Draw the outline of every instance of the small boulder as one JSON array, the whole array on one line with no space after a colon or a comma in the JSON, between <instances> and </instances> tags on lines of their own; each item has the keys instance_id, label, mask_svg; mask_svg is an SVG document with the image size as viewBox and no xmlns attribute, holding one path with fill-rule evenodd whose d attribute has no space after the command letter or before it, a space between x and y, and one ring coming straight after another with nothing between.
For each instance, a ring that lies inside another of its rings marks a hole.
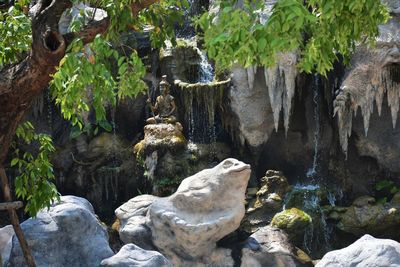
<instances>
[{"instance_id":1,"label":"small boulder","mask_svg":"<svg viewBox=\"0 0 400 267\"><path fill-rule=\"evenodd\" d=\"M296 208L291 208L276 214L271 221L271 225L281 229L285 231L289 236L291 240L295 242L302 239L308 227L312 226L312 218L308 214L303 211Z\"/></svg>"},{"instance_id":2,"label":"small boulder","mask_svg":"<svg viewBox=\"0 0 400 267\"><path fill-rule=\"evenodd\" d=\"M390 267L400 267L400 243L389 239L377 239L369 235L365 235L354 243L347 247L342 249L329 252L316 264L316 267L359 266Z\"/></svg>"},{"instance_id":3,"label":"small boulder","mask_svg":"<svg viewBox=\"0 0 400 267\"><path fill-rule=\"evenodd\" d=\"M398 228L400 224L400 204L398 201L399 196L395 195L391 202L384 203L376 202L374 198L369 196L363 196L356 199L350 207L334 207L329 210L328 214L328 218L337 221L336 226L340 230L357 236L361 236L367 233L382 237L392 237L398 238L400 235Z\"/></svg>"},{"instance_id":4,"label":"small boulder","mask_svg":"<svg viewBox=\"0 0 400 267\"><path fill-rule=\"evenodd\" d=\"M145 250L133 244L128 244L123 246L119 252L115 255L102 261L101 264L102 267L129 267L133 266L138 267L173 267L171 263L161 254L159 252L153 251Z\"/></svg>"},{"instance_id":5,"label":"small boulder","mask_svg":"<svg viewBox=\"0 0 400 267\"><path fill-rule=\"evenodd\" d=\"M256 193L256 198L250 199L248 208L244 219L242 225L243 230L249 233L253 233L262 227L264 227L269 224L276 213L282 210L284 195L291 189L286 177L280 171L268 170L265 176L261 178L261 188Z\"/></svg>"},{"instance_id":6,"label":"small boulder","mask_svg":"<svg viewBox=\"0 0 400 267\"><path fill-rule=\"evenodd\" d=\"M158 197L150 195L141 195L131 199L116 209L115 213L120 223L119 231L119 235L122 242L126 244L133 243L140 247L144 249L154 249L151 239L151 232L146 223L146 215L149 207Z\"/></svg>"},{"instance_id":7,"label":"small boulder","mask_svg":"<svg viewBox=\"0 0 400 267\"><path fill-rule=\"evenodd\" d=\"M186 140L182 132L182 127L179 123L173 124L159 123L157 124L152 124L144 126L144 139L142 140L134 146L134 152L136 156L142 155L140 156L148 155L157 150L161 150L166 149L170 151L177 151L184 148L186 144Z\"/></svg>"},{"instance_id":8,"label":"small boulder","mask_svg":"<svg viewBox=\"0 0 400 267\"><path fill-rule=\"evenodd\" d=\"M303 257L300 259L297 254L297 249L290 243L288 238L282 230L269 226L267 226L262 228L250 236L246 241L242 250L241 267L260 267L265 266L274 267L283 266L287 267L298 266L312 266L311 261L308 257Z\"/></svg>"},{"instance_id":9,"label":"small boulder","mask_svg":"<svg viewBox=\"0 0 400 267\"><path fill-rule=\"evenodd\" d=\"M110 257L114 254L109 246L107 232L94 213L93 208L89 202L85 199L73 196L62 196L60 202L51 206L49 210L45 209L40 211L35 219L31 218L21 224L21 227L25 234L25 237L31 250L37 266L50 266L67 267L74 266L97 267L103 259ZM13 236L11 253L9 261L5 266L21 267L26 265L17 237Z\"/></svg>"}]
</instances>

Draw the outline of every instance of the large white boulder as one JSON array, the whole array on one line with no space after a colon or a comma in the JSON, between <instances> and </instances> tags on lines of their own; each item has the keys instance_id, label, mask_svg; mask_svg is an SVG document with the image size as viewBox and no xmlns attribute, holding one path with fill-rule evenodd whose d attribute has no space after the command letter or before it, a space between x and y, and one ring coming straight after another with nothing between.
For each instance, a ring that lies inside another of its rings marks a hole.
<instances>
[{"instance_id":1,"label":"large white boulder","mask_svg":"<svg viewBox=\"0 0 400 267\"><path fill-rule=\"evenodd\" d=\"M184 180L174 194L169 197L157 199L150 205L148 213L153 242L161 252L169 258L175 266L186 266L190 264L217 264L217 266L229 266L233 264L230 255L230 251L216 248L216 242L238 228L245 212L245 191L250 175L250 165L244 163L235 159L226 159L212 169L206 169Z\"/></svg>"},{"instance_id":2,"label":"large white boulder","mask_svg":"<svg viewBox=\"0 0 400 267\"><path fill-rule=\"evenodd\" d=\"M51 206L49 210L45 209L40 211L35 219L31 218L21 224L21 226L31 250L37 266L46 266L69 267L73 266L92 267L98 267L103 259L111 257L114 254L108 244L108 236L105 229L97 218L90 203L85 199L72 196L62 196L60 202ZM11 255L6 266L12 267L26 266L24 258L17 238L14 235L12 243Z\"/></svg>"},{"instance_id":3,"label":"large white boulder","mask_svg":"<svg viewBox=\"0 0 400 267\"><path fill-rule=\"evenodd\" d=\"M381 267L396 267L400 266L400 243L389 239L377 239L369 235L365 235L354 243L347 247L339 250L332 251L326 254L316 266L317 267L342 267L346 266L353 267L362 267L366 266Z\"/></svg>"}]
</instances>

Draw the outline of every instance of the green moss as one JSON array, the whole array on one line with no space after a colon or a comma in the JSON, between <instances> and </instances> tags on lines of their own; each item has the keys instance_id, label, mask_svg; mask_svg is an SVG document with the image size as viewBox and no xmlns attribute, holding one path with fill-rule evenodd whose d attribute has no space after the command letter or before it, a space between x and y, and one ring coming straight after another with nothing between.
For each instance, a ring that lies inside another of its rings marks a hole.
<instances>
[{"instance_id":1,"label":"green moss","mask_svg":"<svg viewBox=\"0 0 400 267\"><path fill-rule=\"evenodd\" d=\"M292 209L288 209L276 214L273 218L271 222L271 225L277 227L281 229L287 230L290 232L295 232L304 230L307 227L311 224L312 224L312 218L308 214L303 211L296 208L290 208Z\"/></svg>"}]
</instances>

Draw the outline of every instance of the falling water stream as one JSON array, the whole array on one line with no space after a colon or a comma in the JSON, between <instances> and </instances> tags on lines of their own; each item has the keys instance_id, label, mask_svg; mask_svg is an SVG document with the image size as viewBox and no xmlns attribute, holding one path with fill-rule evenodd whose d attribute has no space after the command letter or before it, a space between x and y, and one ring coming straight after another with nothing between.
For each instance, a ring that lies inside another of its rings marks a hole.
<instances>
[{"instance_id":1,"label":"falling water stream","mask_svg":"<svg viewBox=\"0 0 400 267\"><path fill-rule=\"evenodd\" d=\"M312 225L305 231L303 246L307 251L308 253L318 251L319 253L328 251L330 247L330 235L332 230L330 226L327 224L325 215L321 206L326 205L336 206L336 201L341 198L341 191L336 189L332 190L322 185L322 180L319 171L319 165L321 134L321 120L320 116L321 112L320 79L316 74L313 79L313 104L314 122L313 145L314 143L312 166L307 170L306 175L307 181L302 184L296 184L291 191L286 195L284 208L289 208L296 207L308 213L312 218Z\"/></svg>"},{"instance_id":2,"label":"falling water stream","mask_svg":"<svg viewBox=\"0 0 400 267\"><path fill-rule=\"evenodd\" d=\"M318 169L317 171L318 166L319 152L320 136L321 132L320 119L320 103L319 88L320 86L319 79L318 75L314 75L313 97L314 109L313 108L314 114L314 135L313 139L314 143L314 151L312 167L308 170L306 174L308 178L315 180L317 175Z\"/></svg>"}]
</instances>

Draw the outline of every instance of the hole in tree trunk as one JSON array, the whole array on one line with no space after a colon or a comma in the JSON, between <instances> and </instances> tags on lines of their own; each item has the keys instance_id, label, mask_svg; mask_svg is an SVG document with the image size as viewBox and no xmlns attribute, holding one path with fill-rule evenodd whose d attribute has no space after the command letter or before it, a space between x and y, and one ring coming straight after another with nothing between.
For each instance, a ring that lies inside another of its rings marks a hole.
<instances>
[{"instance_id":1,"label":"hole in tree trunk","mask_svg":"<svg viewBox=\"0 0 400 267\"><path fill-rule=\"evenodd\" d=\"M52 0L44 0L43 3L43 8L41 9L43 9L49 6L52 2Z\"/></svg>"},{"instance_id":2,"label":"hole in tree trunk","mask_svg":"<svg viewBox=\"0 0 400 267\"><path fill-rule=\"evenodd\" d=\"M45 38L45 43L47 48L52 51L56 51L61 44L60 40L58 39L56 34L52 32L49 32Z\"/></svg>"}]
</instances>

